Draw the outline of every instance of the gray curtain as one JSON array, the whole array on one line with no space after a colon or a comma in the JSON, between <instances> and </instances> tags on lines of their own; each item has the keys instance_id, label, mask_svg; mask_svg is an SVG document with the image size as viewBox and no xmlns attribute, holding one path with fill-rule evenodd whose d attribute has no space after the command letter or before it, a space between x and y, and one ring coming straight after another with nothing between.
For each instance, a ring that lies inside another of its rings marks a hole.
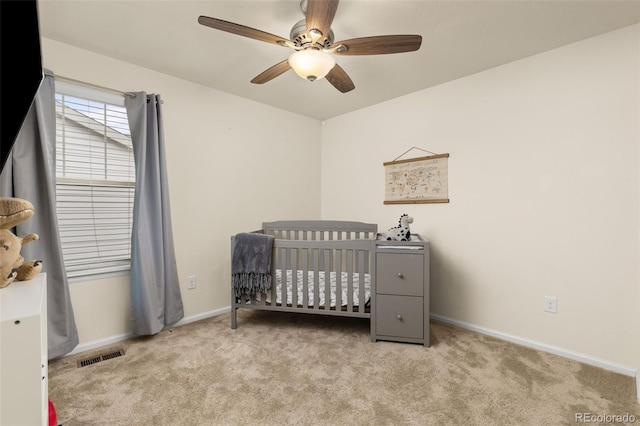
<instances>
[{"instance_id":1,"label":"gray curtain","mask_svg":"<svg viewBox=\"0 0 640 426\"><path fill-rule=\"evenodd\" d=\"M59 236L56 209L55 142L56 134L55 95L54 78L47 72L28 115L27 116L10 155L0 176L0 196L21 198L29 201L36 207L34 216L16 227L16 233L21 236L33 232L39 234L40 240L29 243L23 247L21 253L26 260L43 260L43 272L47 273L48 319L48 358L53 359L72 351L79 343L78 335L72 307Z\"/></svg>"},{"instance_id":2,"label":"gray curtain","mask_svg":"<svg viewBox=\"0 0 640 426\"><path fill-rule=\"evenodd\" d=\"M177 271L173 239L168 188L160 96L139 91L134 97L127 97L125 101L131 133L136 171L136 184L134 201L131 262L131 281L132 331L134 335L153 335L162 330L165 326L179 321L184 315Z\"/></svg>"}]
</instances>

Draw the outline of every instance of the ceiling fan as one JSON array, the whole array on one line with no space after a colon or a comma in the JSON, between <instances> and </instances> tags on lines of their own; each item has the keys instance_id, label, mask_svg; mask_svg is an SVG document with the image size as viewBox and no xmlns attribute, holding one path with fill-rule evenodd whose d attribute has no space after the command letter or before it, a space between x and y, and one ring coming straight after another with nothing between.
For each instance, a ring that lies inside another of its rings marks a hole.
<instances>
[{"instance_id":1,"label":"ceiling fan","mask_svg":"<svg viewBox=\"0 0 640 426\"><path fill-rule=\"evenodd\" d=\"M300 76L310 81L325 78L338 90L343 93L353 90L355 86L348 74L336 63L333 55L372 55L398 53L415 51L420 48L422 39L421 35L385 35L364 37L334 42L334 35L331 26L340 0L302 0L300 6L305 18L296 23L292 28L288 39L242 25L206 16L199 16L198 23L219 30L296 50L288 58L264 71L250 81L256 84L263 84L292 69Z\"/></svg>"}]
</instances>

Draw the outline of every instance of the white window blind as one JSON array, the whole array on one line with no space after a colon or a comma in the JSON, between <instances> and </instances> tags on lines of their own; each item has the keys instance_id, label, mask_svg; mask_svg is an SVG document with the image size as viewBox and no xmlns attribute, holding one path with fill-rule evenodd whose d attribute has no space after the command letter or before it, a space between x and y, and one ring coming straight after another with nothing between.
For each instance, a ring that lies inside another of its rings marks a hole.
<instances>
[{"instance_id":1,"label":"white window blind","mask_svg":"<svg viewBox=\"0 0 640 426\"><path fill-rule=\"evenodd\" d=\"M58 221L67 277L72 278L128 270L130 266L130 248L135 180L135 169L129 128L123 97L56 81L56 188Z\"/></svg>"}]
</instances>

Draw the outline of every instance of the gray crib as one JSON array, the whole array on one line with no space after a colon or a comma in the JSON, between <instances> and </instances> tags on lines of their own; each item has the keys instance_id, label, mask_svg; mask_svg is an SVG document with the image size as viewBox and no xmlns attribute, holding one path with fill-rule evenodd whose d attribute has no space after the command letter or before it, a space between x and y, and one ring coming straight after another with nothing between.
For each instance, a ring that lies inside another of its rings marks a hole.
<instances>
[{"instance_id":1,"label":"gray crib","mask_svg":"<svg viewBox=\"0 0 640 426\"><path fill-rule=\"evenodd\" d=\"M325 220L321 221L298 220L289 221L265 222L261 230L255 232L274 236L273 251L271 255L271 288L265 293L237 296L231 288L231 328L237 328L237 312L239 308L370 318L371 293L375 287L372 281L374 275L371 270L374 243L377 233L377 225L358 222ZM234 246L232 237L232 255Z\"/></svg>"}]
</instances>

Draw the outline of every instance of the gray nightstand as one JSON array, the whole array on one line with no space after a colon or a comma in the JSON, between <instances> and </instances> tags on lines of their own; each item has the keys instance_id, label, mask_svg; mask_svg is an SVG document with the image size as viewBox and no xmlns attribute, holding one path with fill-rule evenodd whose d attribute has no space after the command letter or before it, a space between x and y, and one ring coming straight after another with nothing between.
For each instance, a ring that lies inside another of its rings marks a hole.
<instances>
[{"instance_id":1,"label":"gray nightstand","mask_svg":"<svg viewBox=\"0 0 640 426\"><path fill-rule=\"evenodd\" d=\"M372 295L371 341L383 340L424 344L428 347L430 343L429 334L429 241L419 235L413 234L411 241L405 242L388 241L379 239L375 241L375 251L373 268L375 287Z\"/></svg>"}]
</instances>

